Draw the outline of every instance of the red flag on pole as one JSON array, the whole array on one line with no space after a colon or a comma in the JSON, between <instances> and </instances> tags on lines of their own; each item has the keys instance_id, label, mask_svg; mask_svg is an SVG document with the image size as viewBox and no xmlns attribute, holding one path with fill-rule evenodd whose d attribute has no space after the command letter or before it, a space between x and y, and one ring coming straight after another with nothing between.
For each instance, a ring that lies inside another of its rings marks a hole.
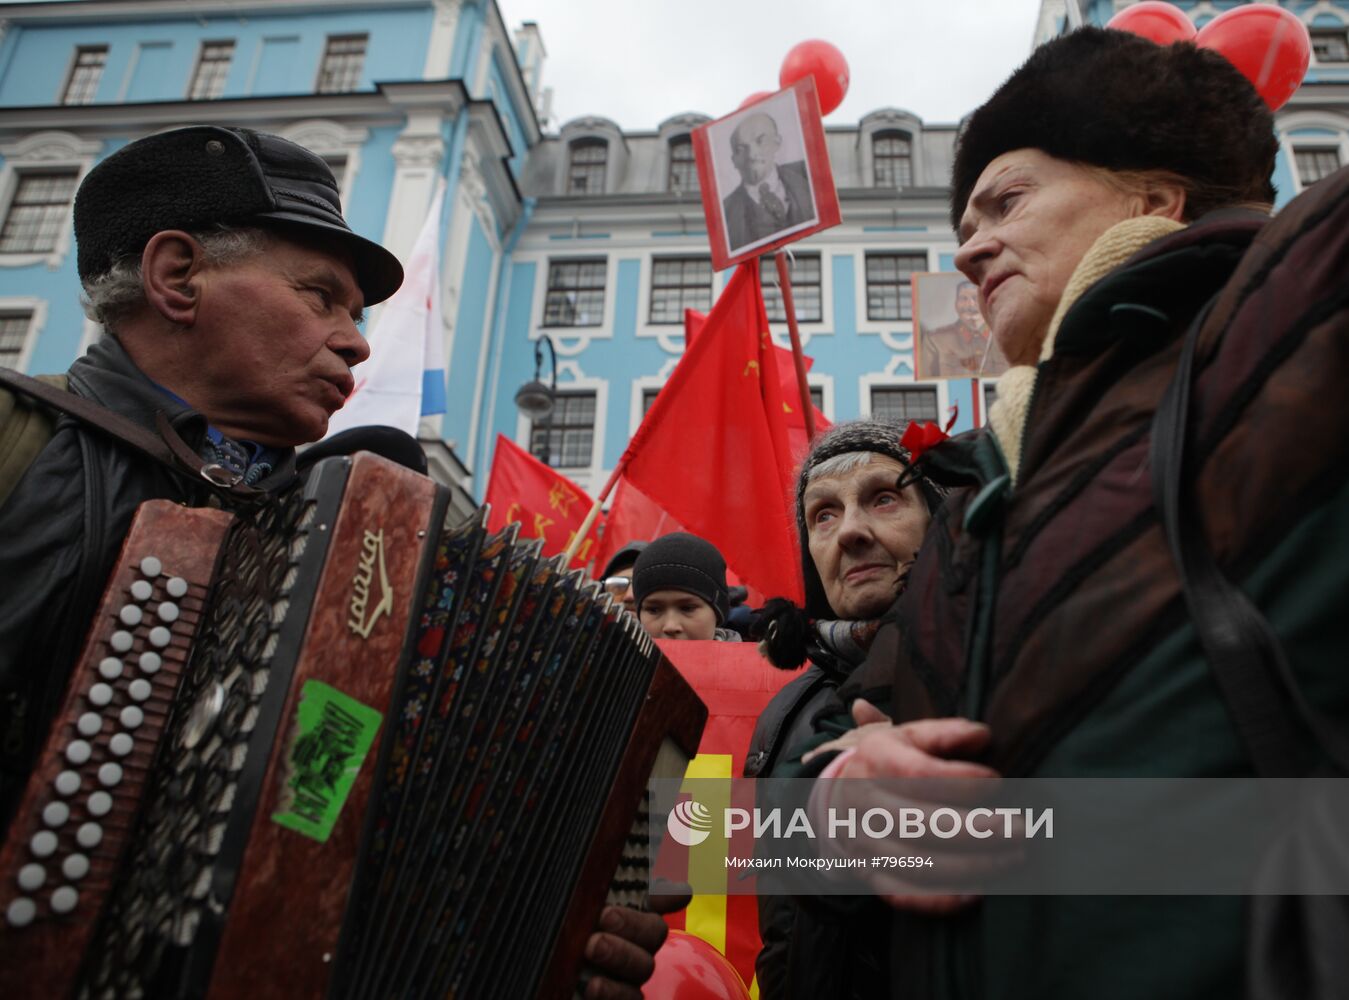
<instances>
[{"instance_id":1,"label":"red flag on pole","mask_svg":"<svg viewBox=\"0 0 1349 1000\"><path fill-rule=\"evenodd\" d=\"M581 525L591 504L591 499L581 488L503 436L498 435L485 501L492 506L487 527L495 532L511 522L521 522L521 538L544 538L543 555L548 556L563 552ZM598 523L592 528L571 562L571 568L582 568L595 556Z\"/></svg>"},{"instance_id":2,"label":"red flag on pole","mask_svg":"<svg viewBox=\"0 0 1349 1000\"><path fill-rule=\"evenodd\" d=\"M792 516L793 469L775 351L763 306L756 263L739 267L630 442L623 458L623 475L646 496L690 530L716 545L733 571L750 586L770 596L787 596L799 603L804 600L797 539Z\"/></svg>"}]
</instances>

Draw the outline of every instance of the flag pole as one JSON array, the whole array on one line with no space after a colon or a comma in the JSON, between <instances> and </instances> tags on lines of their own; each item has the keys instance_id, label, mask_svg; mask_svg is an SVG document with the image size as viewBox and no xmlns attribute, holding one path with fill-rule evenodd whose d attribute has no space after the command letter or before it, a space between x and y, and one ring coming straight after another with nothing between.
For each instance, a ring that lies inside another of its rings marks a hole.
<instances>
[{"instance_id":1,"label":"flag pole","mask_svg":"<svg viewBox=\"0 0 1349 1000\"><path fill-rule=\"evenodd\" d=\"M794 305L785 251L779 250L775 255L776 265L790 336L800 398L808 441L813 441L815 436L814 409L810 395L807 374Z\"/></svg>"},{"instance_id":2,"label":"flag pole","mask_svg":"<svg viewBox=\"0 0 1349 1000\"><path fill-rule=\"evenodd\" d=\"M599 514L603 503L613 490L626 467L627 461L626 452L614 470L603 489L594 502L581 525L577 530L564 553L564 562L569 565L586 536L587 536Z\"/></svg>"}]
</instances>

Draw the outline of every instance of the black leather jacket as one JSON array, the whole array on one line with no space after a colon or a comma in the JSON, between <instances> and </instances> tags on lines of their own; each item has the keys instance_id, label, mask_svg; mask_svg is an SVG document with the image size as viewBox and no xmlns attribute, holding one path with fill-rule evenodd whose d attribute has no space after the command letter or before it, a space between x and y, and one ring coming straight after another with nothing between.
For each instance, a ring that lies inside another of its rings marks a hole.
<instances>
[{"instance_id":1,"label":"black leather jacket","mask_svg":"<svg viewBox=\"0 0 1349 1000\"><path fill-rule=\"evenodd\" d=\"M5 828L55 713L135 509L145 500L163 498L195 506L209 505L215 497L206 485L174 471L65 415L57 421L54 436L29 468L0 512L0 835ZM135 365L116 341L106 337L69 369L69 389L153 430L155 413L163 410L182 439L195 450L206 441L206 418L158 389ZM294 452L288 452L258 487L272 492L295 479Z\"/></svg>"}]
</instances>

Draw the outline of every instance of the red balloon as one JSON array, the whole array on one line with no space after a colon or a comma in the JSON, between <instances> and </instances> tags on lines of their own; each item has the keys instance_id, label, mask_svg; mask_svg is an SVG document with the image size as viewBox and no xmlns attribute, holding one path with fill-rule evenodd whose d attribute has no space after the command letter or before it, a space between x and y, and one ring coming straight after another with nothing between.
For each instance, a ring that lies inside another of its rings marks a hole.
<instances>
[{"instance_id":1,"label":"red balloon","mask_svg":"<svg viewBox=\"0 0 1349 1000\"><path fill-rule=\"evenodd\" d=\"M747 106L772 95L773 92L767 91L759 91L753 93L747 97L738 105L737 110L741 109Z\"/></svg>"},{"instance_id":2,"label":"red balloon","mask_svg":"<svg viewBox=\"0 0 1349 1000\"><path fill-rule=\"evenodd\" d=\"M779 78L780 86L785 88L808 76L814 77L822 115L827 115L841 104L847 92L850 80L848 63L839 49L830 43L819 39L800 42L789 51L782 64Z\"/></svg>"},{"instance_id":3,"label":"red balloon","mask_svg":"<svg viewBox=\"0 0 1349 1000\"><path fill-rule=\"evenodd\" d=\"M748 1000L750 994L739 974L728 960L710 944L699 937L677 930L671 930L667 939L655 956L655 972L642 989L645 1000Z\"/></svg>"},{"instance_id":4,"label":"red balloon","mask_svg":"<svg viewBox=\"0 0 1349 1000\"><path fill-rule=\"evenodd\" d=\"M1280 108L1300 86L1310 62L1311 49L1309 33L1299 18L1284 8L1265 4L1241 6L1218 16L1197 33L1196 44L1219 52L1250 80L1272 111Z\"/></svg>"},{"instance_id":5,"label":"red balloon","mask_svg":"<svg viewBox=\"0 0 1349 1000\"><path fill-rule=\"evenodd\" d=\"M1145 0L1120 11L1107 23L1106 28L1133 33L1161 45L1193 40L1196 35L1196 28L1187 15L1178 7L1160 0Z\"/></svg>"}]
</instances>

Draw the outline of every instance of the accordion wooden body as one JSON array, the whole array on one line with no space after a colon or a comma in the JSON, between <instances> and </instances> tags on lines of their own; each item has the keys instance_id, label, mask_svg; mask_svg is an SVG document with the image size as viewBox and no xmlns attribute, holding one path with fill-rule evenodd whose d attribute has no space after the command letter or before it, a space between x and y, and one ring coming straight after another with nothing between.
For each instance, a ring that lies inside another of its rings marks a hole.
<instances>
[{"instance_id":1,"label":"accordion wooden body","mask_svg":"<svg viewBox=\"0 0 1349 1000\"><path fill-rule=\"evenodd\" d=\"M649 778L678 776L697 745L707 711L633 620L591 581L516 536L517 525L489 535L482 512L463 524L445 527L446 494L429 480L369 454L320 462L302 487L247 516L150 501L138 512L51 734L0 851L0 997L571 997L583 973L581 952L605 902L639 903L647 886L644 791Z\"/></svg>"}]
</instances>

